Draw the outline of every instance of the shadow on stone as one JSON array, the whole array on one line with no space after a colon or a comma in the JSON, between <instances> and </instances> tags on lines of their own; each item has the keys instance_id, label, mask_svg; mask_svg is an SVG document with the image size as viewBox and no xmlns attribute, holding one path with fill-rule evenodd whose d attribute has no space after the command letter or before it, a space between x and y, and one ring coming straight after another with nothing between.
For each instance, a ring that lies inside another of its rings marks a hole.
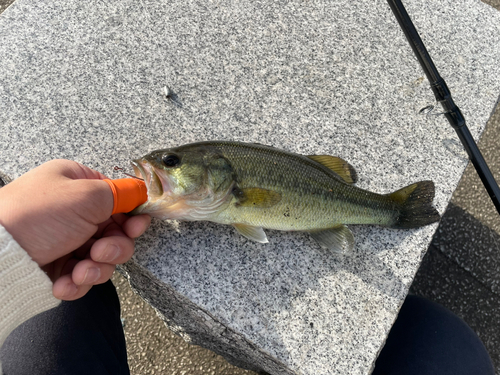
<instances>
[{"instance_id":1,"label":"shadow on stone","mask_svg":"<svg viewBox=\"0 0 500 375\"><path fill-rule=\"evenodd\" d=\"M456 205L450 204L442 220L439 228L410 289L411 293L426 297L446 307L462 318L480 337L487 349L498 373L500 369L500 299L499 290L500 276L498 272L500 265L500 236L482 223Z\"/></svg>"}]
</instances>

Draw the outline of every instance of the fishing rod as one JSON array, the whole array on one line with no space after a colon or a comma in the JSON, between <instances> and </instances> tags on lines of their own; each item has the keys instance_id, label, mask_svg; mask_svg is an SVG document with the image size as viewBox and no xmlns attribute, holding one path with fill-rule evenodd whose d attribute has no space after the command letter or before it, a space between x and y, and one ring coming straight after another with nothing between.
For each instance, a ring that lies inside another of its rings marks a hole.
<instances>
[{"instance_id":1,"label":"fishing rod","mask_svg":"<svg viewBox=\"0 0 500 375\"><path fill-rule=\"evenodd\" d=\"M500 214L500 189L475 142L466 124L466 122L461 112L452 99L451 93L444 80L440 75L421 39L405 8L400 0L387 0L404 33L429 81L437 101L440 102L444 110L444 115L455 130L485 187L499 214Z\"/></svg>"}]
</instances>

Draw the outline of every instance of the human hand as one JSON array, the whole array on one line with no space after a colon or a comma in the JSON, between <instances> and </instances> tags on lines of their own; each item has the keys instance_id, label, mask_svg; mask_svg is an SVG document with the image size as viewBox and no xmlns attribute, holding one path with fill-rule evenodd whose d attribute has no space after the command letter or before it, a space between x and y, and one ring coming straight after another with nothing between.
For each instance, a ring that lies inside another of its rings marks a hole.
<instances>
[{"instance_id":1,"label":"human hand","mask_svg":"<svg viewBox=\"0 0 500 375\"><path fill-rule=\"evenodd\" d=\"M105 176L76 162L67 160L53 160L34 169L0 189L0 222L19 244L48 275L53 282L53 296L63 300L75 300L86 294L92 286L106 282L111 276L117 264L123 263L130 259L134 250L134 239L144 233L152 219L147 215L129 217L123 214L111 215L113 208L113 196L110 188L104 180Z\"/></svg>"}]
</instances>

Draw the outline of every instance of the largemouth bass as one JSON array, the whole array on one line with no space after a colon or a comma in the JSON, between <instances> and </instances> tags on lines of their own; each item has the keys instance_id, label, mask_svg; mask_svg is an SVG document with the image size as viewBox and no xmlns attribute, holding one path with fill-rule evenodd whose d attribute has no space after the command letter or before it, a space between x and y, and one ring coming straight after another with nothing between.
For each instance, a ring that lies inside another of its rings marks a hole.
<instances>
[{"instance_id":1,"label":"largemouth bass","mask_svg":"<svg viewBox=\"0 0 500 375\"><path fill-rule=\"evenodd\" d=\"M146 213L156 218L195 221L204 220L234 226L239 233L252 240L262 243L268 243L264 228L288 231L307 231L324 248L340 253L352 251L354 244L354 237L346 224L373 224L394 228L415 228L436 222L441 218L431 204L435 194L433 181L418 182L390 194L383 195L367 191L354 186L357 176L353 167L341 158L325 155L304 156L264 145L225 141L206 141L152 152L142 158L132 162L136 175L145 180L148 191L148 200L131 213L135 214Z\"/></svg>"}]
</instances>

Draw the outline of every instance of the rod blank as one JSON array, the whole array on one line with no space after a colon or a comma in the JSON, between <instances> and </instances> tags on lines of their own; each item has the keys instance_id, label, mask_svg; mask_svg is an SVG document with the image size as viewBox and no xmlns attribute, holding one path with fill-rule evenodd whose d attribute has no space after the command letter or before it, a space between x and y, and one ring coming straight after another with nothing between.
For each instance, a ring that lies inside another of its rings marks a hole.
<instances>
[{"instance_id":1,"label":"rod blank","mask_svg":"<svg viewBox=\"0 0 500 375\"><path fill-rule=\"evenodd\" d=\"M477 146L466 124L466 122L460 110L454 103L451 93L444 80L440 75L418 33L401 1L402 0L387 0L406 37L429 81L437 101L440 102L445 112L445 116L454 129L468 154L470 159L474 166L499 214L500 214L500 189L480 151Z\"/></svg>"}]
</instances>

